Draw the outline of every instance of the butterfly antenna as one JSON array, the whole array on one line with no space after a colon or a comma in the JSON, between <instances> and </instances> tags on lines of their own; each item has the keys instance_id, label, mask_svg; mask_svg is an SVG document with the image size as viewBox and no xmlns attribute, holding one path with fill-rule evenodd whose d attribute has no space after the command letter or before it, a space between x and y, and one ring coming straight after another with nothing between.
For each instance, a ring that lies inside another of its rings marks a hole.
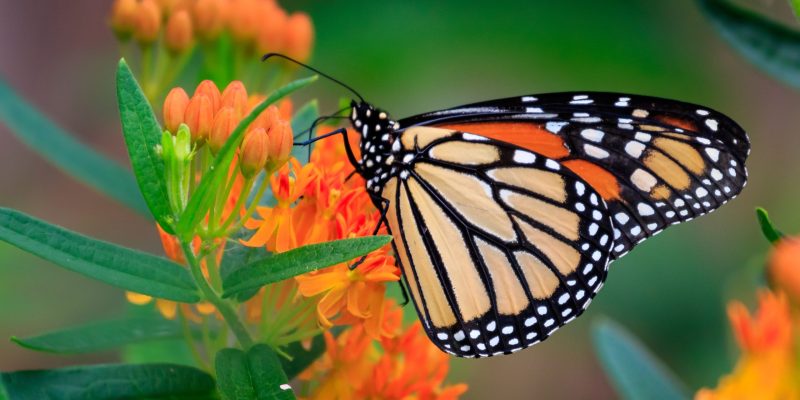
<instances>
[{"instance_id":1,"label":"butterfly antenna","mask_svg":"<svg viewBox=\"0 0 800 400\"><path fill-rule=\"evenodd\" d=\"M262 61L266 61L271 58L275 57L282 58L303 67L316 73L334 82L347 89L357 96L361 102L365 102L364 98L356 91L353 88L337 79L336 79L331 76L320 71L319 70L299 61L285 55L278 53L268 53L262 56Z\"/></svg>"}]
</instances>

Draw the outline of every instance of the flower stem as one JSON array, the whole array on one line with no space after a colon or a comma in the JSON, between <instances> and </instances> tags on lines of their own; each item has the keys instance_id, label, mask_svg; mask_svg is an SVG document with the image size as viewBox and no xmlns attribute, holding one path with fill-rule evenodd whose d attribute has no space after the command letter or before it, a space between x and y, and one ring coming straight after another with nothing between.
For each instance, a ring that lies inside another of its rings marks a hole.
<instances>
[{"instance_id":1,"label":"flower stem","mask_svg":"<svg viewBox=\"0 0 800 400\"><path fill-rule=\"evenodd\" d=\"M222 299L208 283L202 272L200 264L193 251L190 244L181 240L181 246L190 268L192 276L196 284L200 289L206 300L212 303L220 313L225 321L233 332L242 348L246 350L250 348L253 344L253 340L246 328L239 318L236 311L229 302Z\"/></svg>"},{"instance_id":2,"label":"flower stem","mask_svg":"<svg viewBox=\"0 0 800 400\"><path fill-rule=\"evenodd\" d=\"M178 307L179 317L182 330L185 339L195 360L201 368L207 371L210 371L210 367L208 363L201 355L195 345L192 333L189 326L187 319L184 312L181 307Z\"/></svg>"}]
</instances>

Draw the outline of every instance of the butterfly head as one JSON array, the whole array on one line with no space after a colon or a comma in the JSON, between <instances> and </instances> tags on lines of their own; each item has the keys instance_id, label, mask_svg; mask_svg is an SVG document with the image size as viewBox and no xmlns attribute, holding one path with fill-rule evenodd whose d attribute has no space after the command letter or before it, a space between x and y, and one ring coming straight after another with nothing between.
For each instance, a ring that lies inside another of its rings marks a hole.
<instances>
[{"instance_id":1,"label":"butterfly head","mask_svg":"<svg viewBox=\"0 0 800 400\"><path fill-rule=\"evenodd\" d=\"M380 191L390 172L393 159L392 154L392 146L397 136L399 124L395 121L384 111L375 107L368 103L351 101L351 122L356 131L360 133L360 148L361 152L360 169L361 174L367 181L368 190L375 193Z\"/></svg>"}]
</instances>

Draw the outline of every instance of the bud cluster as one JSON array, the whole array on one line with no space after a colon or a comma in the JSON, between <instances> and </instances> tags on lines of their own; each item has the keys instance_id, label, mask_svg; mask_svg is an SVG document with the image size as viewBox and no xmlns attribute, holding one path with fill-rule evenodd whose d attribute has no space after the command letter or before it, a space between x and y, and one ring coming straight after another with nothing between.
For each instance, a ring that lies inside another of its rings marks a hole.
<instances>
[{"instance_id":1,"label":"bud cluster","mask_svg":"<svg viewBox=\"0 0 800 400\"><path fill-rule=\"evenodd\" d=\"M200 71L207 76L212 76L216 82L227 82L234 78L246 79L254 89L266 72L261 68L257 74L252 71L262 54L273 52L281 53L302 61L307 61L311 53L314 39L313 25L309 16L301 12L289 13L273 0L115 0L111 11L110 24L113 31L123 45L123 51L127 53L127 44L132 41L136 43L141 51L140 66L145 93L152 102L160 99L164 91L180 74L187 66L196 44L201 44L203 49L225 49L220 51L202 51ZM234 46L219 46L225 40L230 40ZM270 87L259 87L256 89L268 91Z\"/></svg>"}]
</instances>

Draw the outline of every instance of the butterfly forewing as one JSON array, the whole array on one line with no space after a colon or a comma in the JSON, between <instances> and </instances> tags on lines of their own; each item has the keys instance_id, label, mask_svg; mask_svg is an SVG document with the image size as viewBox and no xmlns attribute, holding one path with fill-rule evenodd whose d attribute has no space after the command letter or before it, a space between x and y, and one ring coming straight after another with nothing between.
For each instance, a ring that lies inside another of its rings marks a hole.
<instances>
[{"instance_id":1,"label":"butterfly forewing","mask_svg":"<svg viewBox=\"0 0 800 400\"><path fill-rule=\"evenodd\" d=\"M614 242L611 216L600 194L580 177L557 161L533 151L471 133L428 127L406 128L398 139L401 143L397 174L384 185L382 195L389 203L387 218L399 259L414 302L430 338L444 351L463 357L477 357L511 353L544 340L555 330L581 314L604 281Z\"/></svg>"},{"instance_id":2,"label":"butterfly forewing","mask_svg":"<svg viewBox=\"0 0 800 400\"><path fill-rule=\"evenodd\" d=\"M749 152L749 141L743 130L729 118L708 108L681 102L651 97L608 93L554 93L489 101L425 114L400 121L401 127L428 126L462 130L508 143L552 158L581 177L603 197L614 220L615 230L613 257L619 258L640 242L673 224L686 221L714 210L738 194L746 183L745 160Z\"/></svg>"}]
</instances>

